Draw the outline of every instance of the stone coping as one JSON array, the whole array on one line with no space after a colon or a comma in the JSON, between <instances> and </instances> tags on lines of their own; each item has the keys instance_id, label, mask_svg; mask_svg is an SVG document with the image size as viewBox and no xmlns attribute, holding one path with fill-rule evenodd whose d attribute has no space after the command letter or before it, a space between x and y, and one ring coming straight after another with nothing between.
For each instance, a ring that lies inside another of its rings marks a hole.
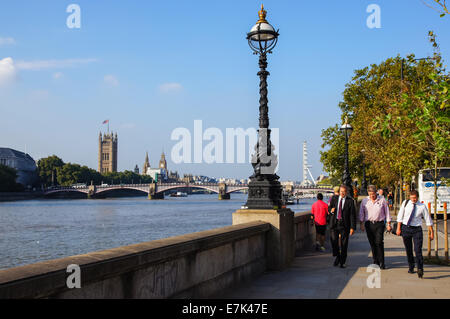
<instances>
[{"instance_id":1,"label":"stone coping","mask_svg":"<svg viewBox=\"0 0 450 319\"><path fill-rule=\"evenodd\" d=\"M311 211L305 211L307 212L303 212L295 213L294 218L294 223L299 223L307 221L311 219Z\"/></svg>"},{"instance_id":2,"label":"stone coping","mask_svg":"<svg viewBox=\"0 0 450 319\"><path fill-rule=\"evenodd\" d=\"M210 249L232 242L270 231L271 227L269 223L258 221L230 226L172 237L126 246L41 262L12 268L0 271L0 298L26 298L50 295L48 293L66 289L67 265L76 264L80 266L82 273L82 285L112 277L134 270L146 267L148 264L165 262L188 254ZM37 293L31 297L26 294L32 290Z\"/></svg>"}]
</instances>

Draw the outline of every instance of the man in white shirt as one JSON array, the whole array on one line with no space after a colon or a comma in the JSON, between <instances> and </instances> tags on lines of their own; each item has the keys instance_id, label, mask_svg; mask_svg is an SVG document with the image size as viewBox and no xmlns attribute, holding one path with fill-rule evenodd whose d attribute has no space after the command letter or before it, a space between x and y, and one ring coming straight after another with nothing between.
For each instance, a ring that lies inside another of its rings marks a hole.
<instances>
[{"instance_id":1,"label":"man in white shirt","mask_svg":"<svg viewBox=\"0 0 450 319\"><path fill-rule=\"evenodd\" d=\"M413 243L417 266L417 273L419 278L423 278L423 264L422 247L423 243L422 222L422 217L423 217L430 234L430 238L432 241L434 237L433 232L433 222L429 213L426 207L423 203L418 202L419 196L417 190L410 191L410 200L405 200L402 204L397 219L397 235L402 235L407 255L409 267L409 273L414 273L414 268Z\"/></svg>"}]
</instances>

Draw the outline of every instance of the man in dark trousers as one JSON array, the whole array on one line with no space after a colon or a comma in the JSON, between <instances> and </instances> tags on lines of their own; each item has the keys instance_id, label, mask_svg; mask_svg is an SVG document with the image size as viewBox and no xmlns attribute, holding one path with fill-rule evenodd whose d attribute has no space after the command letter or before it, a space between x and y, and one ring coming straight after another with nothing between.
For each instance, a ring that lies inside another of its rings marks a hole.
<instances>
[{"instance_id":1,"label":"man in dark trousers","mask_svg":"<svg viewBox=\"0 0 450 319\"><path fill-rule=\"evenodd\" d=\"M354 234L356 227L356 210L355 203L352 197L348 196L347 191L347 185L341 185L339 191L339 195L333 197L330 203L329 210L331 215L330 222L330 236L333 253L334 258L335 256L334 266L340 265L341 269L346 267L347 250L349 237ZM339 235L341 244L339 246Z\"/></svg>"},{"instance_id":2,"label":"man in dark trousers","mask_svg":"<svg viewBox=\"0 0 450 319\"><path fill-rule=\"evenodd\" d=\"M384 240L385 222L387 225L387 230L391 232L391 218L387 202L383 196L377 196L376 186L370 184L367 189L368 191L368 197L363 199L360 206L359 218L361 223L360 226L362 231L366 230L368 239L372 250L373 263L378 265L382 269L386 269L384 255Z\"/></svg>"}]
</instances>

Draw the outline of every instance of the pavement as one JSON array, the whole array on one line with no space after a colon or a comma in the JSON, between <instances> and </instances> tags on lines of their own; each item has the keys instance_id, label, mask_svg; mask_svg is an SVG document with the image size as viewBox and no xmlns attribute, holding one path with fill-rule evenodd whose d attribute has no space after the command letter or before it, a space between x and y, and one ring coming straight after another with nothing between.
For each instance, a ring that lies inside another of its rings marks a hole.
<instances>
[{"instance_id":1,"label":"pavement","mask_svg":"<svg viewBox=\"0 0 450 319\"><path fill-rule=\"evenodd\" d=\"M252 299L357 299L383 299L394 298L413 299L417 298L450 299L450 266L424 265L424 279L418 278L417 274L409 274L407 261L402 238L389 233L385 233L385 262L388 269L371 271L368 267L372 262L370 248L366 233L359 230L349 239L347 268L334 267L329 241L325 246L327 250L323 252L309 251L295 258L290 267L282 271L271 271L265 273L254 281L225 292L221 298ZM423 255L427 257L427 237L424 231ZM439 236L439 248L444 246L443 236ZM434 256L434 243L432 242L432 255ZM439 255L444 257L444 251L440 250Z\"/></svg>"}]
</instances>

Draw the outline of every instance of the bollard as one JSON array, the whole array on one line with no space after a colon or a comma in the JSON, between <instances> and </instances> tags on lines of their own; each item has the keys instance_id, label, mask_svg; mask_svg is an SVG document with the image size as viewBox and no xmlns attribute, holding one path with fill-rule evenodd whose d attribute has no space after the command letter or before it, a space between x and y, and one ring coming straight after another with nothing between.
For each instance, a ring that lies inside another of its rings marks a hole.
<instances>
[{"instance_id":1,"label":"bollard","mask_svg":"<svg viewBox=\"0 0 450 319\"><path fill-rule=\"evenodd\" d=\"M444 224L445 242L445 259L447 263L449 261L448 244L448 233L447 216L447 202L444 202Z\"/></svg>"},{"instance_id":2,"label":"bollard","mask_svg":"<svg viewBox=\"0 0 450 319\"><path fill-rule=\"evenodd\" d=\"M427 253L429 259L431 256L431 243L430 236L430 232L428 229L428 242ZM428 210L431 215L431 202L428 202Z\"/></svg>"}]
</instances>

